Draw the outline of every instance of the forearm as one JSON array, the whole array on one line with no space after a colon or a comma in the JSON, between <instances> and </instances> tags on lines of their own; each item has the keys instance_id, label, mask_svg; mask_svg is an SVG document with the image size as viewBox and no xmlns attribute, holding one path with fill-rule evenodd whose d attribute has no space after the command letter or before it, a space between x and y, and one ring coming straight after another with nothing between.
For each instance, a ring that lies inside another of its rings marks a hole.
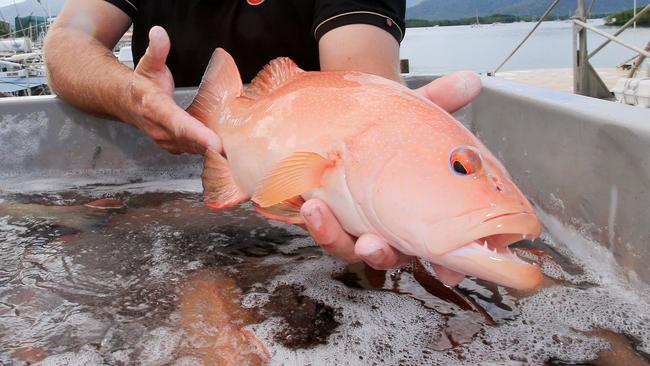
<instances>
[{"instance_id":1,"label":"forearm","mask_svg":"<svg viewBox=\"0 0 650 366\"><path fill-rule=\"evenodd\" d=\"M127 88L132 76L132 70L118 61L109 49L93 37L79 30L54 26L49 33L44 46L44 52L47 63L49 85L56 94L69 103L80 109L89 113L116 118L126 122L132 122L132 107L127 94Z\"/></svg>"}]
</instances>

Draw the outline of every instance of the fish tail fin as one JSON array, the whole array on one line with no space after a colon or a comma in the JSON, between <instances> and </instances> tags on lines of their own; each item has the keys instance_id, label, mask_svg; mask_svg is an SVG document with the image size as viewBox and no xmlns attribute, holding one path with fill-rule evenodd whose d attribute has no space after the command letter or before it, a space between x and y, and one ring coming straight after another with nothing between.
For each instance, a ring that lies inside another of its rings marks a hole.
<instances>
[{"instance_id":1,"label":"fish tail fin","mask_svg":"<svg viewBox=\"0 0 650 366\"><path fill-rule=\"evenodd\" d=\"M202 79L196 96L187 111L193 116L205 124L212 129L215 130L218 121L229 101L242 95L243 91L243 84L237 67L231 55L221 48L217 48L213 53Z\"/></svg>"}]
</instances>

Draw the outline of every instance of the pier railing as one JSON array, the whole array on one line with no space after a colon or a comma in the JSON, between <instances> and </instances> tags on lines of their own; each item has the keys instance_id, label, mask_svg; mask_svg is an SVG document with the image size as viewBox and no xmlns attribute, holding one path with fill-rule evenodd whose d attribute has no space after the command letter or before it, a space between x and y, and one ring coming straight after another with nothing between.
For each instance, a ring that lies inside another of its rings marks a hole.
<instances>
[{"instance_id":1,"label":"pier railing","mask_svg":"<svg viewBox=\"0 0 650 366\"><path fill-rule=\"evenodd\" d=\"M635 73L646 57L650 57L650 41L645 50L641 49L622 40L617 37L637 21L650 10L650 4L646 5L642 10L638 12L627 22L611 35L587 24L587 19L596 0L592 0L588 10L584 0L577 0L578 7L575 15L572 19L574 26L573 35L573 63L574 93L599 98L611 98L612 94L593 67L589 60L612 41L637 53L635 65L630 71L628 77L633 77ZM493 76L502 68L533 34L558 4L560 0L554 0L544 14L530 31L514 49L489 75ZM589 53L587 49L587 29L608 39Z\"/></svg>"}]
</instances>

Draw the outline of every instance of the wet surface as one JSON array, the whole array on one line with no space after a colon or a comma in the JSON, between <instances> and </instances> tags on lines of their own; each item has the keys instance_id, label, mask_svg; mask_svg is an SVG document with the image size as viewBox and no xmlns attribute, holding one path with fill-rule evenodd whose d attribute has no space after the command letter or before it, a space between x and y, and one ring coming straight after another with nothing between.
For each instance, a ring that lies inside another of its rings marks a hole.
<instances>
[{"instance_id":1,"label":"wet surface","mask_svg":"<svg viewBox=\"0 0 650 366\"><path fill-rule=\"evenodd\" d=\"M623 278L613 282L610 273L589 265L548 234L535 242L523 241L516 245L518 255L541 264L546 276L539 292L523 293L468 278L455 288L447 288L435 279L425 263L415 262L401 269L378 271L361 264L345 265L322 253L301 228L263 220L247 205L219 212L205 210L196 186L165 193L166 186L134 182L128 185L88 186L62 191L33 194L11 193L0 198L0 364L36 364L182 365L219 364L467 364L610 365L622 360L629 365L650 365L650 310L647 291L631 288Z\"/></svg>"}]
</instances>

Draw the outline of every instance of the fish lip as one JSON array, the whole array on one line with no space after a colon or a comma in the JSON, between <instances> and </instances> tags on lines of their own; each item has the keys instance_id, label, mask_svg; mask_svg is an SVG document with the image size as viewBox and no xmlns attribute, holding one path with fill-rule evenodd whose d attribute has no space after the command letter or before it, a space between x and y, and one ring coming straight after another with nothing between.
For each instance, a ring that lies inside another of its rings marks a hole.
<instances>
[{"instance_id":1,"label":"fish lip","mask_svg":"<svg viewBox=\"0 0 650 366\"><path fill-rule=\"evenodd\" d=\"M540 227L539 222L534 214L526 211L516 211L511 212L505 212L497 214L484 220L476 228L479 232L483 228L485 224L494 227L494 232L483 236L480 236L464 245L468 245L476 241L480 244L487 242L490 249L503 248L522 240L533 240L539 236L540 232ZM512 223L513 220L519 220L521 225L517 226L525 230L514 230L510 229L508 223ZM502 225L507 228L502 230Z\"/></svg>"},{"instance_id":2,"label":"fish lip","mask_svg":"<svg viewBox=\"0 0 650 366\"><path fill-rule=\"evenodd\" d=\"M532 240L541 234L541 225L537 216L533 213L526 211L504 211L493 215L483 220L477 225L470 230L469 242L497 235L522 235L524 239L528 239Z\"/></svg>"},{"instance_id":3,"label":"fish lip","mask_svg":"<svg viewBox=\"0 0 650 366\"><path fill-rule=\"evenodd\" d=\"M527 262L521 259L514 253L509 250L507 246L497 250L493 250L473 242L450 252L434 261L455 271L493 282L499 285L522 290L531 290L537 288L541 282L543 275L540 267L536 264Z\"/></svg>"},{"instance_id":4,"label":"fish lip","mask_svg":"<svg viewBox=\"0 0 650 366\"><path fill-rule=\"evenodd\" d=\"M509 246L524 239L533 239L540 234L541 227L535 214L524 211L509 211L497 213L486 219L474 228L473 235L469 236L471 240L438 258L438 264L446 265L455 271L487 280L504 286L521 290L533 289L539 285L542 277L541 270L537 264L521 259L515 252L510 250Z\"/></svg>"},{"instance_id":5,"label":"fish lip","mask_svg":"<svg viewBox=\"0 0 650 366\"><path fill-rule=\"evenodd\" d=\"M497 214L482 221L482 223L485 223L497 219L509 216L524 215L529 215L532 213L525 211L514 211L510 212L505 212Z\"/></svg>"},{"instance_id":6,"label":"fish lip","mask_svg":"<svg viewBox=\"0 0 650 366\"><path fill-rule=\"evenodd\" d=\"M541 235L541 225L535 213L522 208L521 210L505 209L501 210L495 209L487 209L474 211L466 215L439 222L429 227L429 236L423 239L428 257L434 257L439 256L478 240L491 238L496 240L490 240L495 247L503 247L523 239L533 239ZM438 233L452 233L445 236Z\"/></svg>"}]
</instances>

